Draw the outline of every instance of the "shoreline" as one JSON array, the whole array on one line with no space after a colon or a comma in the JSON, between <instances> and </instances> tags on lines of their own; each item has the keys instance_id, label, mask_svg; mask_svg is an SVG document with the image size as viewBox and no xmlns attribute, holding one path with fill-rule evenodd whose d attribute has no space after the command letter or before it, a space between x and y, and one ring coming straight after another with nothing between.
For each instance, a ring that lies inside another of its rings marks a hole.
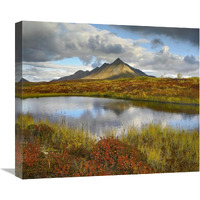
<instances>
[{"instance_id":1,"label":"shoreline","mask_svg":"<svg viewBox=\"0 0 200 200\"><path fill-rule=\"evenodd\" d=\"M151 100L146 99L128 98L119 97L107 95L88 95L70 94L58 93L54 93L52 94L44 94L32 95L28 95L24 97L21 97L21 95L15 95L15 98L19 98L23 100L23 99L34 98L51 97L91 97L102 98L113 99L126 100L131 101L146 102L153 103L170 104L182 105L195 106L199 106L199 104L197 103L178 102L174 101L169 101Z\"/></svg>"}]
</instances>

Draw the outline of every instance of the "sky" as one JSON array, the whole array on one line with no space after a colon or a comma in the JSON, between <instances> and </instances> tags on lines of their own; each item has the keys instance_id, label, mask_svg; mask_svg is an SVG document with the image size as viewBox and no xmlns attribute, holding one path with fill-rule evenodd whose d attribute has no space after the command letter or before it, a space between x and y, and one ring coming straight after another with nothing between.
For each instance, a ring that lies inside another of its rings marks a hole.
<instances>
[{"instance_id":1,"label":"sky","mask_svg":"<svg viewBox=\"0 0 200 200\"><path fill-rule=\"evenodd\" d=\"M24 21L22 25L22 62L20 56L16 56L16 68L18 73L16 73L16 82L21 72L20 67L22 63L22 77L32 82L44 81L48 81L72 74L79 70L91 70L96 67L100 67L103 63L111 63L118 58L133 67L141 70L149 75L153 75L157 77L170 77L175 78L179 72L184 77L199 77L199 29L177 28L133 26L117 25L84 24L66 23L42 22L34 22Z\"/></svg>"}]
</instances>

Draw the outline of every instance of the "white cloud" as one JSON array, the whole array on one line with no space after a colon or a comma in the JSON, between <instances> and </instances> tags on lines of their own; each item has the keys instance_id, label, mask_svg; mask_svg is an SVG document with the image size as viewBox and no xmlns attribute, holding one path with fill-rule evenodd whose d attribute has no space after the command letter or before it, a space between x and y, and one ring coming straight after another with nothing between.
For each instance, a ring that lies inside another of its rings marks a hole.
<instances>
[{"instance_id":1,"label":"white cloud","mask_svg":"<svg viewBox=\"0 0 200 200\"><path fill-rule=\"evenodd\" d=\"M170 51L169 46L163 46L161 51L154 53L140 46L141 43L150 43L150 41L143 39L134 40L121 38L114 34L106 30L100 30L91 25L85 24L46 23L35 22L23 22L23 56L24 66L30 66L24 68L24 73L31 78L31 74L35 74L33 80L50 80L56 77L69 75L80 69L85 70L90 70L94 67L99 66L104 62L113 62L118 56L125 62L138 69L155 71L155 74L159 76L165 73L174 75L180 72L185 76L198 76L199 66L199 58L196 58L192 55L184 57L172 54ZM71 58L73 57L77 57L83 62L83 66L66 66L53 64L48 62L49 61L57 60L65 58ZM33 67L38 68L34 72Z\"/></svg>"},{"instance_id":2,"label":"white cloud","mask_svg":"<svg viewBox=\"0 0 200 200\"><path fill-rule=\"evenodd\" d=\"M87 66L87 67L83 65L78 66L66 65L60 65L52 63L44 62L23 62L23 69L22 76L28 80L31 81L49 81L53 79L57 79L61 77L70 75L75 73L76 71L81 70L89 70L89 71L93 69L92 66Z\"/></svg>"},{"instance_id":3,"label":"white cloud","mask_svg":"<svg viewBox=\"0 0 200 200\"><path fill-rule=\"evenodd\" d=\"M64 58L78 57L83 60L86 64L90 63L95 56L97 60L105 60L111 63L117 56L126 59L130 57L136 58L142 53L143 49L139 46L133 46L134 41L129 39L124 39L119 37L108 31L104 30L100 30L96 28L91 25L85 24L72 24L50 23L24 22L23 37L23 61L43 61L56 60ZM149 42L143 39L135 42Z\"/></svg>"},{"instance_id":4,"label":"white cloud","mask_svg":"<svg viewBox=\"0 0 200 200\"><path fill-rule=\"evenodd\" d=\"M193 76L198 76L199 72L199 62L198 58L193 58L192 56L192 62L188 62L188 56L186 60L185 58L178 55L175 55L170 52L169 46L163 46L162 50L156 53L153 53L149 52L145 54L143 58L138 61L137 67L146 70L154 70L157 75L159 76L164 74L168 74L169 77L176 77L177 72L178 73L182 73L184 77Z\"/></svg>"}]
</instances>

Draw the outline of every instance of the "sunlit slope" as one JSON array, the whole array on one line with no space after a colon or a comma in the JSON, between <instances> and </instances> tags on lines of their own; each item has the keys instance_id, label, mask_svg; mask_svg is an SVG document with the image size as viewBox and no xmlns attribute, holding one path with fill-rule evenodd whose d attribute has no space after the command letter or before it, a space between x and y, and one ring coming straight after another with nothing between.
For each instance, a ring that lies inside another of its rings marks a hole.
<instances>
[{"instance_id":1,"label":"sunlit slope","mask_svg":"<svg viewBox=\"0 0 200 200\"><path fill-rule=\"evenodd\" d=\"M109 79L126 78L131 78L139 76L147 76L146 74L141 71L137 69L135 69L131 67L127 64L122 61L118 58L113 63L105 65L105 64L101 67L99 68L103 70L99 70L95 72L94 72L87 76L82 79Z\"/></svg>"}]
</instances>

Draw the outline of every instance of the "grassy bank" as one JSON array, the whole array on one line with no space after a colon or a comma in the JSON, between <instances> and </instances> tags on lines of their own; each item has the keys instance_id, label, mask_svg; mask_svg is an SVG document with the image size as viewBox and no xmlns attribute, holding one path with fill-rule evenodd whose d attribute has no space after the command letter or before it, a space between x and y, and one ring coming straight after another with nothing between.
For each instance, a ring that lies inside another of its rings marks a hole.
<instances>
[{"instance_id":1,"label":"grassy bank","mask_svg":"<svg viewBox=\"0 0 200 200\"><path fill-rule=\"evenodd\" d=\"M175 172L179 171L182 172L191 171L195 171L199 170L199 134L198 130L191 131L179 130L169 127L163 127L159 124L156 125L150 124L149 125L143 126L141 130L133 129L135 128L130 128L127 135L122 135L121 141L132 145L138 148L142 153L146 155L147 159L147 162L152 168L155 172Z\"/></svg>"},{"instance_id":2,"label":"grassy bank","mask_svg":"<svg viewBox=\"0 0 200 200\"><path fill-rule=\"evenodd\" d=\"M192 131L186 131L176 130L169 127L162 128L161 125L151 125L145 126L141 129L130 128L127 135L123 134L118 137L111 135L104 134L105 136L100 139L92 135L87 131L81 128L73 129L62 123L51 123L47 120L35 122L32 116L28 115L18 116L16 123L16 174L20 175L20 171L23 167L23 171L22 178L29 178L51 177L74 176L105 175L148 173L171 172L199 171L199 135L198 130Z\"/></svg>"},{"instance_id":3,"label":"grassy bank","mask_svg":"<svg viewBox=\"0 0 200 200\"><path fill-rule=\"evenodd\" d=\"M37 97L62 96L84 96L103 97L123 99L149 101L158 102L181 103L188 104L192 104L199 105L199 78L176 79L168 78L157 78L141 77L137 77L133 79L125 78L127 79L107 80L77 80L54 82L46 82L36 83L24 82L22 88L19 82L16 85L16 96L24 98ZM21 91L24 94L21 97Z\"/></svg>"}]
</instances>

